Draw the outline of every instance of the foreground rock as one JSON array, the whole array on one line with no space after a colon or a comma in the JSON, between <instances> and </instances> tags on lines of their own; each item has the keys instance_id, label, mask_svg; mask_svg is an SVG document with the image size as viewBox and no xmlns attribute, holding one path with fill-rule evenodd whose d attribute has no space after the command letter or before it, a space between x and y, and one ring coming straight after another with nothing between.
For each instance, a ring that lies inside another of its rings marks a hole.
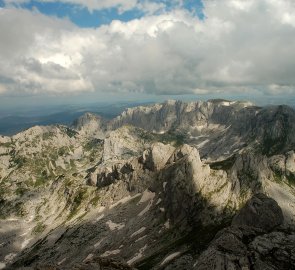
<instances>
[{"instance_id":1,"label":"foreground rock","mask_svg":"<svg viewBox=\"0 0 295 270\"><path fill-rule=\"evenodd\" d=\"M23 267L17 269L21 270L130 270L135 269L131 267L126 263L119 260L110 259L98 257L93 257L80 263L78 263L73 266L67 267L68 266L63 266L61 267L57 265L38 265L35 267ZM11 269L13 268L9 268L7 269Z\"/></svg>"},{"instance_id":2,"label":"foreground rock","mask_svg":"<svg viewBox=\"0 0 295 270\"><path fill-rule=\"evenodd\" d=\"M238 227L249 227L257 229L266 232L270 231L283 223L283 216L281 208L278 206L277 202L272 199L261 193L254 195L239 212L234 218L231 225Z\"/></svg>"},{"instance_id":3,"label":"foreground rock","mask_svg":"<svg viewBox=\"0 0 295 270\"><path fill-rule=\"evenodd\" d=\"M281 210L277 203L272 199L263 194L255 194L247 203L236 216L233 220L231 226L219 232L214 239L207 250L202 253L194 269L203 270L217 270L222 269L243 270L247 269L260 270L270 269L275 270L294 269L295 265L295 258L294 254L295 244L295 234L276 230L283 222L283 215Z\"/></svg>"}]
</instances>

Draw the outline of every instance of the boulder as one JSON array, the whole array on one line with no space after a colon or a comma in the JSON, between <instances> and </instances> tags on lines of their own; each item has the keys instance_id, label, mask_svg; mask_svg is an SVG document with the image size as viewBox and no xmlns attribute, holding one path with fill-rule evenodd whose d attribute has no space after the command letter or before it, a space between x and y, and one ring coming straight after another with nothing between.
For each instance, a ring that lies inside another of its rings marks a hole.
<instances>
[{"instance_id":1,"label":"boulder","mask_svg":"<svg viewBox=\"0 0 295 270\"><path fill-rule=\"evenodd\" d=\"M270 198L263 194L260 193L253 196L239 212L234 218L232 222L232 226L244 227L242 226L252 227L266 231L270 231L276 227L282 224L284 220L282 210L274 199Z\"/></svg>"}]
</instances>

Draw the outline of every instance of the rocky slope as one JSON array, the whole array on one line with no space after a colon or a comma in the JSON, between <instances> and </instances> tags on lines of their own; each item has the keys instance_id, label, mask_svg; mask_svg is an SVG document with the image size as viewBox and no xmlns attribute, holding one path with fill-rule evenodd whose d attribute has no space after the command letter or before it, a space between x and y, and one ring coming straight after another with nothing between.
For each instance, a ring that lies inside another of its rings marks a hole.
<instances>
[{"instance_id":1,"label":"rocky slope","mask_svg":"<svg viewBox=\"0 0 295 270\"><path fill-rule=\"evenodd\" d=\"M208 269L252 269L256 270L273 269L294 269L295 259L293 252L295 245L294 241L295 237L295 233L285 232L282 228L278 229L279 226L283 224L283 215L281 210L277 203L273 199L269 198L263 194L255 194L234 218L230 227L224 229L218 233L205 251L200 255L193 269L203 270Z\"/></svg>"},{"instance_id":2,"label":"rocky slope","mask_svg":"<svg viewBox=\"0 0 295 270\"><path fill-rule=\"evenodd\" d=\"M246 146L253 147L258 147L263 154L270 155L276 154L294 149L295 143L295 139L292 135L295 130L295 114L294 110L287 106L281 106L257 107L248 102L213 100L205 102L184 102L171 100L161 104L152 105L147 107L139 107L128 109L108 124L109 129L113 129L128 124L139 127L154 133L165 133L172 130L177 134L185 135L184 139L191 144L196 146L201 152L202 157L216 159L222 157L228 156Z\"/></svg>"},{"instance_id":3,"label":"rocky slope","mask_svg":"<svg viewBox=\"0 0 295 270\"><path fill-rule=\"evenodd\" d=\"M206 102L189 102L170 101L145 107L131 108L115 119L107 121L93 114L86 114L77 120L71 128L63 126L34 127L11 137L0 137L0 269L91 269L189 269L293 269L294 261L291 256L295 216L295 156L294 151L295 111L285 106L258 108L247 102L231 102L220 100L213 100ZM232 222L233 216L249 201ZM249 224L254 219L259 228ZM241 262L236 261L241 256Z\"/></svg>"}]
</instances>

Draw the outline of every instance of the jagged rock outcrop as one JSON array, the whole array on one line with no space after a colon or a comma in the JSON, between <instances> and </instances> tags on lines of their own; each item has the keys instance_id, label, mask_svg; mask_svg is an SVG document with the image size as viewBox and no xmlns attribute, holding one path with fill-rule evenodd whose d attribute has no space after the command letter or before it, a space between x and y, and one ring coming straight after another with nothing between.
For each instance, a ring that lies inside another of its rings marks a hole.
<instances>
[{"instance_id":1,"label":"jagged rock outcrop","mask_svg":"<svg viewBox=\"0 0 295 270\"><path fill-rule=\"evenodd\" d=\"M124 126L120 128L111 132L106 138L104 142L103 161L114 160L126 159L140 155L145 149L149 145L145 143L142 137L143 131L134 127L130 126Z\"/></svg>"},{"instance_id":2,"label":"jagged rock outcrop","mask_svg":"<svg viewBox=\"0 0 295 270\"><path fill-rule=\"evenodd\" d=\"M176 150L173 146L160 143L153 144L147 149L142 152L141 156L132 158L126 160L122 159L117 160L118 155L111 155L109 163L100 164L93 170L89 173L87 182L91 185L101 188L112 184L119 180L122 180L128 183L130 190L140 190L141 187L147 188L156 176L156 173L164 167L172 154ZM123 144L118 143L120 154L122 148L126 149ZM127 157L123 154L121 154L121 158ZM141 144L140 147L144 147Z\"/></svg>"},{"instance_id":3,"label":"jagged rock outcrop","mask_svg":"<svg viewBox=\"0 0 295 270\"><path fill-rule=\"evenodd\" d=\"M273 155L287 152L294 149L295 139L293 135L295 131L295 113L294 109L284 105L279 106L272 106L261 109L257 115L253 127L252 132L255 136L255 140L256 139L260 141L261 150L263 154L269 155Z\"/></svg>"},{"instance_id":4,"label":"jagged rock outcrop","mask_svg":"<svg viewBox=\"0 0 295 270\"><path fill-rule=\"evenodd\" d=\"M201 254L194 268L199 270L222 269L231 269L235 270L250 269L258 270L267 269L293 269L294 265L294 259L291 251L295 248L295 244L290 241L295 238L295 234L287 234L278 231L274 231L277 227L283 223L283 216L282 211L276 202L272 199L263 194L257 194L252 197L234 218L231 226L219 232L206 251ZM276 256L270 255L274 252L278 252Z\"/></svg>"},{"instance_id":5,"label":"jagged rock outcrop","mask_svg":"<svg viewBox=\"0 0 295 270\"><path fill-rule=\"evenodd\" d=\"M107 122L105 119L98 115L90 113L86 113L80 117L73 122L72 127L76 130L77 130L82 134L86 136L91 136L97 138L103 138L105 137L106 127Z\"/></svg>"},{"instance_id":6,"label":"jagged rock outcrop","mask_svg":"<svg viewBox=\"0 0 295 270\"><path fill-rule=\"evenodd\" d=\"M281 209L278 205L277 202L263 194L259 193L252 197L233 219L232 225L238 227L252 227L259 230L268 232L275 228L283 223L283 214Z\"/></svg>"},{"instance_id":7,"label":"jagged rock outcrop","mask_svg":"<svg viewBox=\"0 0 295 270\"><path fill-rule=\"evenodd\" d=\"M197 133L203 129L208 130L213 127L209 126L210 122L214 124L215 120L220 119L218 124L222 125L229 121L228 116L234 111L252 105L252 103L234 102L219 100L211 100L207 102L198 101L196 102L186 102L171 100L169 100L161 104L157 104L145 107L141 106L134 108L128 109L109 123L109 129L115 129L123 125L130 124L137 126L150 131L163 132L170 130L171 128L178 129L185 129L188 131L194 131Z\"/></svg>"},{"instance_id":8,"label":"jagged rock outcrop","mask_svg":"<svg viewBox=\"0 0 295 270\"><path fill-rule=\"evenodd\" d=\"M174 147L170 145L165 145L162 143L155 143L148 149L143 152L142 156L139 161L144 165L144 169L147 169L151 171L158 171L163 168L167 163L172 154L175 150L175 147Z\"/></svg>"},{"instance_id":9,"label":"jagged rock outcrop","mask_svg":"<svg viewBox=\"0 0 295 270\"><path fill-rule=\"evenodd\" d=\"M108 129L112 130L127 124L142 128L151 132L162 133L166 132L170 130L174 130L187 135L186 141L197 146L200 150L202 156L211 159L215 159L222 156L228 157L237 151L247 146L258 147L263 154L272 155L276 154L281 151L286 152L294 149L295 145L295 140L293 134L295 131L295 111L291 108L287 106L271 106L263 108L255 106L248 102L233 102L221 100L210 100L206 102L185 102L172 100L161 104L157 104L144 107L144 106L128 109L119 116L108 123Z\"/></svg>"},{"instance_id":10,"label":"jagged rock outcrop","mask_svg":"<svg viewBox=\"0 0 295 270\"><path fill-rule=\"evenodd\" d=\"M278 155L277 155L270 157L268 161L269 165L276 175L277 178L285 178L290 182L295 182L295 155L294 151L291 151L284 154Z\"/></svg>"},{"instance_id":11,"label":"jagged rock outcrop","mask_svg":"<svg viewBox=\"0 0 295 270\"><path fill-rule=\"evenodd\" d=\"M193 102L186 102L170 100L166 102L159 104L129 108L117 117L109 121L105 121L100 117L89 113L84 115L73 125L79 130L103 138L110 132L127 125L130 125L141 128L149 132L153 132L159 134L164 134L169 131L177 132L176 134L185 134L185 142L197 146L200 151L201 156L209 160L215 160L222 157L225 158L246 147L259 148L262 153L268 155L272 155L293 150L295 146L295 140L293 134L295 131L295 113L293 109L287 106L272 106L261 108L254 105L248 102L237 102L222 100L210 100L206 102L201 101Z\"/></svg>"},{"instance_id":12,"label":"jagged rock outcrop","mask_svg":"<svg viewBox=\"0 0 295 270\"><path fill-rule=\"evenodd\" d=\"M267 162L267 158L263 155L257 154L251 151L246 151L238 155L235 155L225 162L220 162L224 169L228 170L229 176L233 184L233 192L248 199L254 194L258 192L262 192L263 181L271 178L272 173L268 166Z\"/></svg>"},{"instance_id":13,"label":"jagged rock outcrop","mask_svg":"<svg viewBox=\"0 0 295 270\"><path fill-rule=\"evenodd\" d=\"M170 219L175 223L181 220L191 223L195 223L199 222L200 216L196 214L202 207L201 201L198 193L201 191L210 174L210 169L208 165L204 165L201 161L198 151L195 148L185 145L173 152L167 163L168 167L161 172L160 179L162 179L163 184L162 189L164 194L163 198L164 202L163 203Z\"/></svg>"}]
</instances>

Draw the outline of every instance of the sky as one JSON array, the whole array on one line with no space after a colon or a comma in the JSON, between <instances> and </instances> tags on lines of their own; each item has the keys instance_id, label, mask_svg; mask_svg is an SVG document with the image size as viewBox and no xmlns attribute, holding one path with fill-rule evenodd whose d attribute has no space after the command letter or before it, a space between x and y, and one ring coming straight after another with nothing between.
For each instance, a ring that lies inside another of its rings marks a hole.
<instances>
[{"instance_id":1,"label":"sky","mask_svg":"<svg viewBox=\"0 0 295 270\"><path fill-rule=\"evenodd\" d=\"M278 102L294 102L295 92L295 1L289 0L121 0L0 0L0 106L15 106L49 103L76 102L92 102L96 100L115 100L166 99L173 97L191 96L202 99L210 97Z\"/></svg>"}]
</instances>

